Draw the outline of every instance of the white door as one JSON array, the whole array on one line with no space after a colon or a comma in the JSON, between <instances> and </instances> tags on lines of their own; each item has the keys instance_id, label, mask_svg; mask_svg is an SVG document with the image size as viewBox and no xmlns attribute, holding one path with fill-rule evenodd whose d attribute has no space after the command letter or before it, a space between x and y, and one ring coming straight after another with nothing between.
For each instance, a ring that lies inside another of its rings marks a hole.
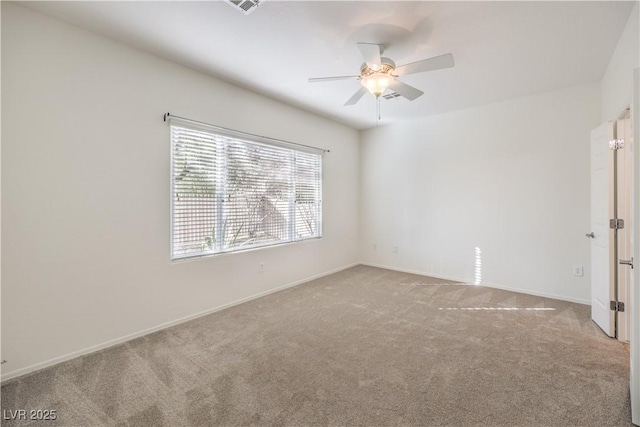
<instances>
[{"instance_id":1,"label":"white door","mask_svg":"<svg viewBox=\"0 0 640 427\"><path fill-rule=\"evenodd\" d=\"M615 336L615 325L614 316L615 312L610 309L610 303L613 299L614 287L613 274L615 270L609 267L618 261L613 258L612 243L612 232L609 226L610 213L613 209L613 195L612 152L609 148L609 143L613 138L613 122L607 122L591 132L591 258L591 313L593 321L609 336Z\"/></svg>"}]
</instances>

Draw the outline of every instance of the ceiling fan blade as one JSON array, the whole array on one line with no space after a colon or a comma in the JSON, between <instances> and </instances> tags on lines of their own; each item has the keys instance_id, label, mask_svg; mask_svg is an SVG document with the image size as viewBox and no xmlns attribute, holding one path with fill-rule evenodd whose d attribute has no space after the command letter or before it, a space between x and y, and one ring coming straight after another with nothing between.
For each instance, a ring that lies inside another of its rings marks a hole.
<instances>
[{"instance_id":1,"label":"ceiling fan blade","mask_svg":"<svg viewBox=\"0 0 640 427\"><path fill-rule=\"evenodd\" d=\"M396 79L390 84L389 88L396 92L402 96L412 101L425 93L421 91Z\"/></svg>"},{"instance_id":2,"label":"ceiling fan blade","mask_svg":"<svg viewBox=\"0 0 640 427\"><path fill-rule=\"evenodd\" d=\"M454 67L455 64L453 55L449 53L411 63L401 66L395 68L393 74L399 76L423 72L446 68Z\"/></svg>"},{"instance_id":3,"label":"ceiling fan blade","mask_svg":"<svg viewBox=\"0 0 640 427\"><path fill-rule=\"evenodd\" d=\"M366 94L368 90L363 86L355 92L353 96L346 101L344 105L346 106L355 104Z\"/></svg>"},{"instance_id":4,"label":"ceiling fan blade","mask_svg":"<svg viewBox=\"0 0 640 427\"><path fill-rule=\"evenodd\" d=\"M327 77L313 78L309 78L308 81L309 83L313 83L331 81L344 80L357 79L361 76L336 76L334 77Z\"/></svg>"},{"instance_id":5,"label":"ceiling fan blade","mask_svg":"<svg viewBox=\"0 0 640 427\"><path fill-rule=\"evenodd\" d=\"M377 44L365 43L359 42L357 44L360 51L365 60L366 63L371 69L376 70L380 69L382 67L381 60L381 46Z\"/></svg>"}]
</instances>

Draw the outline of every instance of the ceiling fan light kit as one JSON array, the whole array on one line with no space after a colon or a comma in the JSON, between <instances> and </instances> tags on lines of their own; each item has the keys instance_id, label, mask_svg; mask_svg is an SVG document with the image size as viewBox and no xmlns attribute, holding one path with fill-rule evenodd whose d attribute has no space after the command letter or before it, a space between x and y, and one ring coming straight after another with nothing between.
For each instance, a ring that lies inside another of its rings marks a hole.
<instances>
[{"instance_id":1,"label":"ceiling fan light kit","mask_svg":"<svg viewBox=\"0 0 640 427\"><path fill-rule=\"evenodd\" d=\"M360 82L375 98L379 98L393 82L395 77L392 73L395 69L395 64L389 58L381 58L381 65L373 64L372 68L365 63L362 65L360 77Z\"/></svg>"},{"instance_id":2,"label":"ceiling fan light kit","mask_svg":"<svg viewBox=\"0 0 640 427\"><path fill-rule=\"evenodd\" d=\"M388 58L381 57L382 49L381 45L369 43L356 43L365 61L360 70L360 75L316 78L309 78L310 83L353 79L360 80L362 87L351 96L344 105L352 105L357 103L368 90L378 101L387 89L391 89L400 96L412 101L424 93L416 88L406 84L397 79L401 76L435 70L454 67L455 63L453 57L450 53L422 60L396 67L394 62Z\"/></svg>"}]
</instances>

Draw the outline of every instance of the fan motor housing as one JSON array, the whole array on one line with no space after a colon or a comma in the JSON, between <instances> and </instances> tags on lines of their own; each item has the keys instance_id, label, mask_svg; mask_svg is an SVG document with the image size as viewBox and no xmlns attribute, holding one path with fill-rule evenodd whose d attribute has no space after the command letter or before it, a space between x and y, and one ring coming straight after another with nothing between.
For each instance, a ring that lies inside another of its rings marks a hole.
<instances>
[{"instance_id":1,"label":"fan motor housing","mask_svg":"<svg viewBox=\"0 0 640 427\"><path fill-rule=\"evenodd\" d=\"M382 67L377 70L372 69L365 63L362 64L360 74L362 78L367 77L377 73L390 74L395 70L395 64L392 60L388 58L382 57L381 62Z\"/></svg>"}]
</instances>

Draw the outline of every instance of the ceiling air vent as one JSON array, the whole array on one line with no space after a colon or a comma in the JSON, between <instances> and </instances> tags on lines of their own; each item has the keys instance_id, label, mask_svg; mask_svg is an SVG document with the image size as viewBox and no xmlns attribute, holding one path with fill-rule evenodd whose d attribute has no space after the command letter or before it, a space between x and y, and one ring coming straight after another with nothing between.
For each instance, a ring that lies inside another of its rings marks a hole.
<instances>
[{"instance_id":1,"label":"ceiling air vent","mask_svg":"<svg viewBox=\"0 0 640 427\"><path fill-rule=\"evenodd\" d=\"M239 10L247 15L257 8L258 6L266 0L227 0L227 3L231 5L234 9Z\"/></svg>"},{"instance_id":2,"label":"ceiling air vent","mask_svg":"<svg viewBox=\"0 0 640 427\"><path fill-rule=\"evenodd\" d=\"M391 92L391 93L384 95L383 94L383 98L388 99L393 99L397 98L401 96L399 93L395 92Z\"/></svg>"}]
</instances>

